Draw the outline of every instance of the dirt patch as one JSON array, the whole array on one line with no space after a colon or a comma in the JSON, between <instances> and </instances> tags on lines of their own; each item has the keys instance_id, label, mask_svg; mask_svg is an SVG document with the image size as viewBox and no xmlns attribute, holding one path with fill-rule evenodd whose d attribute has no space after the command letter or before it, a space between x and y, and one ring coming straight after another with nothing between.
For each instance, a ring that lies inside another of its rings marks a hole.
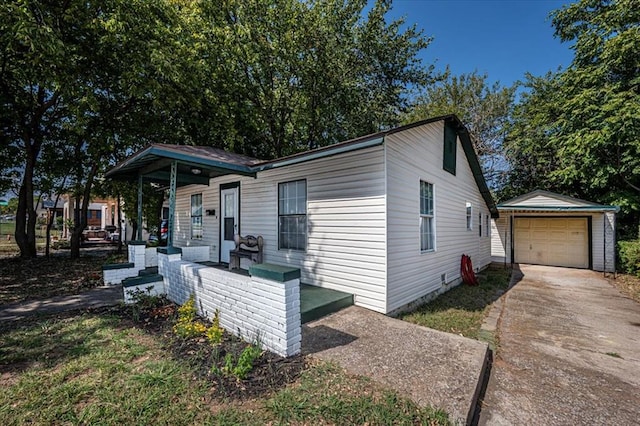
<instances>
[{"instance_id":1,"label":"dirt patch","mask_svg":"<svg viewBox=\"0 0 640 426\"><path fill-rule=\"evenodd\" d=\"M626 274L618 274L615 279L611 278L609 279L609 283L618 289L619 291L628 296L640 304L640 277L632 275Z\"/></svg>"},{"instance_id":2,"label":"dirt patch","mask_svg":"<svg viewBox=\"0 0 640 426\"><path fill-rule=\"evenodd\" d=\"M241 380L230 374L221 373L228 355L236 361L249 344L225 331L222 342L218 345L212 345L203 337L187 339L176 336L172 329L177 313L177 305L165 300L161 305L137 310L132 319L132 307L111 308L111 312L117 312L122 318L123 326L139 327L150 335L160 339L175 358L187 362L194 371L195 376L211 383L211 399L235 400L239 402L246 402L270 393L296 381L307 365L306 358L301 355L285 358L268 351L263 351L253 364L253 368L245 379ZM199 319L209 326L208 320Z\"/></svg>"},{"instance_id":3,"label":"dirt patch","mask_svg":"<svg viewBox=\"0 0 640 426\"><path fill-rule=\"evenodd\" d=\"M74 294L103 284L102 271L103 259L96 259L96 257L83 257L76 259L60 256L54 256L50 258L40 257L33 259L24 259L17 257L4 258L0 263L0 305L28 300L48 298L53 296Z\"/></svg>"}]
</instances>

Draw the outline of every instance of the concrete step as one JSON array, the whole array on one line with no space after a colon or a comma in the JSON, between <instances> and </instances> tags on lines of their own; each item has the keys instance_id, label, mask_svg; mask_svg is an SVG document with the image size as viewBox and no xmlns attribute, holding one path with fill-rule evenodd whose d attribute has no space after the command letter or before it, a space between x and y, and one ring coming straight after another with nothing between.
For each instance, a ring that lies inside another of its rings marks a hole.
<instances>
[{"instance_id":1,"label":"concrete step","mask_svg":"<svg viewBox=\"0 0 640 426\"><path fill-rule=\"evenodd\" d=\"M329 314L340 310L349 306L353 305L353 295L338 291L305 284L301 284L300 289L300 299L301 321L303 324L325 316Z\"/></svg>"},{"instance_id":2,"label":"concrete step","mask_svg":"<svg viewBox=\"0 0 640 426\"><path fill-rule=\"evenodd\" d=\"M124 288L136 286L144 284L153 283L163 281L163 276L159 274L147 274L140 276L127 278L122 281L122 287Z\"/></svg>"},{"instance_id":3,"label":"concrete step","mask_svg":"<svg viewBox=\"0 0 640 426\"><path fill-rule=\"evenodd\" d=\"M148 267L144 269L139 271L138 276L154 275L158 274L158 267L156 266L154 267Z\"/></svg>"}]
</instances>

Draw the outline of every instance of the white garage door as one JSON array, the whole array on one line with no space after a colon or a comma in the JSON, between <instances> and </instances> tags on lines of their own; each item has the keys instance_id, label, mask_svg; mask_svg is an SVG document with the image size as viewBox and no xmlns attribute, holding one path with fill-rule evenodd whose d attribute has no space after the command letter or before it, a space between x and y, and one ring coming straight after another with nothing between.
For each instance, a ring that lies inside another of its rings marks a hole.
<instances>
[{"instance_id":1,"label":"white garage door","mask_svg":"<svg viewBox=\"0 0 640 426\"><path fill-rule=\"evenodd\" d=\"M514 225L514 236L515 262L533 264L582 268L589 268L588 227L587 218L516 218Z\"/></svg>"}]
</instances>

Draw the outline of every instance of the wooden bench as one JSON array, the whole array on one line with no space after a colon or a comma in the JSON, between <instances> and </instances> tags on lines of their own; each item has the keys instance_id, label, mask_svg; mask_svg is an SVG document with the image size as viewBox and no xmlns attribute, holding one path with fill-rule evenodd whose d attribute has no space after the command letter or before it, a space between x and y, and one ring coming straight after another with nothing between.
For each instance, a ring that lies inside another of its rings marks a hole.
<instances>
[{"instance_id":1,"label":"wooden bench","mask_svg":"<svg viewBox=\"0 0 640 426\"><path fill-rule=\"evenodd\" d=\"M263 247L264 243L262 235L257 237L250 235L243 237L237 234L234 235L235 249L230 251L230 255L229 270L238 269L240 268L240 258L247 258L257 263L263 263Z\"/></svg>"}]
</instances>

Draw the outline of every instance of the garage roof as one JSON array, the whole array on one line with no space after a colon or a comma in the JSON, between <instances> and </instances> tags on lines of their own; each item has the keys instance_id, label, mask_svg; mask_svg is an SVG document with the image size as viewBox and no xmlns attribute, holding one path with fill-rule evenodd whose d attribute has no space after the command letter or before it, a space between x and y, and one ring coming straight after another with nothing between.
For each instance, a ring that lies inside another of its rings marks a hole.
<instances>
[{"instance_id":1,"label":"garage roof","mask_svg":"<svg viewBox=\"0 0 640 426\"><path fill-rule=\"evenodd\" d=\"M536 190L531 192L498 204L497 208L501 211L509 211L514 210L539 212L552 211L568 211L591 212L601 212L608 211L619 212L619 206L604 205L564 195L542 190Z\"/></svg>"}]
</instances>

